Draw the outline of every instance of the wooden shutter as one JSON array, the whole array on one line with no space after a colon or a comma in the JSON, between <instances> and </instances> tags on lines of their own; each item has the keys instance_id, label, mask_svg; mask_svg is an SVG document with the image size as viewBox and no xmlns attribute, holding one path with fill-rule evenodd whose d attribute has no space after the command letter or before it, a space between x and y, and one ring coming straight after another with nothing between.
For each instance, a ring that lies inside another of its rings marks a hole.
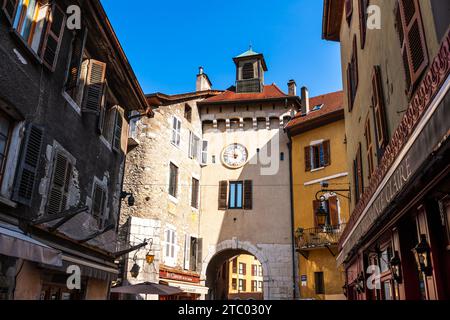
<instances>
[{"instance_id":1,"label":"wooden shutter","mask_svg":"<svg viewBox=\"0 0 450 320\"><path fill-rule=\"evenodd\" d=\"M226 210L227 208L227 198L228 186L228 182L226 181L220 181L219 184L219 193L218 206L219 210Z\"/></svg>"},{"instance_id":2,"label":"wooden shutter","mask_svg":"<svg viewBox=\"0 0 450 320\"><path fill-rule=\"evenodd\" d=\"M331 141L327 140L323 142L323 146L324 160L324 166L328 166L331 165L331 161L330 146L330 142Z\"/></svg>"},{"instance_id":3,"label":"wooden shutter","mask_svg":"<svg viewBox=\"0 0 450 320\"><path fill-rule=\"evenodd\" d=\"M304 148L305 152L305 170L306 172L311 171L311 148L312 147L308 146Z\"/></svg>"},{"instance_id":4,"label":"wooden shutter","mask_svg":"<svg viewBox=\"0 0 450 320\"><path fill-rule=\"evenodd\" d=\"M365 45L367 30L367 14L368 0L358 0L359 2L359 8L360 28L360 41L361 49L364 49Z\"/></svg>"},{"instance_id":5,"label":"wooden shutter","mask_svg":"<svg viewBox=\"0 0 450 320\"><path fill-rule=\"evenodd\" d=\"M105 207L106 195L105 191L102 187L95 183L93 197L92 211L92 215L97 219L99 228L103 228L105 225L105 216L104 218L105 213L104 211Z\"/></svg>"},{"instance_id":6,"label":"wooden shutter","mask_svg":"<svg viewBox=\"0 0 450 320\"><path fill-rule=\"evenodd\" d=\"M331 226L337 226L340 224L339 219L338 204L336 195L332 197L328 198L328 206L330 218L330 222Z\"/></svg>"},{"instance_id":7,"label":"wooden shutter","mask_svg":"<svg viewBox=\"0 0 450 320\"><path fill-rule=\"evenodd\" d=\"M30 206L33 196L37 177L36 176L39 165L43 141L44 133L43 128L30 124L27 129L26 135L22 147L19 165L15 182L13 200L24 205Z\"/></svg>"},{"instance_id":8,"label":"wooden shutter","mask_svg":"<svg viewBox=\"0 0 450 320\"><path fill-rule=\"evenodd\" d=\"M352 77L351 75L352 71L352 66L350 62L347 67L347 73L346 71L347 81L347 90L348 108L348 112L351 112L353 107L352 90Z\"/></svg>"},{"instance_id":9,"label":"wooden shutter","mask_svg":"<svg viewBox=\"0 0 450 320\"><path fill-rule=\"evenodd\" d=\"M345 0L345 9L346 19L349 24L350 22L352 17L353 9L353 0Z\"/></svg>"},{"instance_id":10,"label":"wooden shutter","mask_svg":"<svg viewBox=\"0 0 450 320\"><path fill-rule=\"evenodd\" d=\"M381 70L379 66L375 66L372 77L373 102L374 106L374 112L377 146L377 154L378 160L381 160L384 150L388 143L388 132L386 115L383 86L382 85Z\"/></svg>"},{"instance_id":11,"label":"wooden shutter","mask_svg":"<svg viewBox=\"0 0 450 320\"><path fill-rule=\"evenodd\" d=\"M198 201L199 195L199 180L192 178L192 188L191 203L191 207L198 209L199 207L199 199Z\"/></svg>"},{"instance_id":12,"label":"wooden shutter","mask_svg":"<svg viewBox=\"0 0 450 320\"><path fill-rule=\"evenodd\" d=\"M244 182L244 210L252 210L253 206L252 207L253 193L253 185L251 180L247 180L245 181Z\"/></svg>"},{"instance_id":13,"label":"wooden shutter","mask_svg":"<svg viewBox=\"0 0 450 320\"><path fill-rule=\"evenodd\" d=\"M314 200L313 203L313 213L314 221L314 225L316 228L319 227L317 217L317 213L318 211L321 206L321 201L318 200Z\"/></svg>"},{"instance_id":14,"label":"wooden shutter","mask_svg":"<svg viewBox=\"0 0 450 320\"><path fill-rule=\"evenodd\" d=\"M3 3L2 9L7 18L11 25L12 24L13 24L17 9L19 1L20 0L4 0Z\"/></svg>"},{"instance_id":15,"label":"wooden shutter","mask_svg":"<svg viewBox=\"0 0 450 320\"><path fill-rule=\"evenodd\" d=\"M104 88L102 97L102 101L100 105L100 109L97 120L97 130L99 134L103 134L103 132L105 124L106 113L107 105L107 100L108 92L109 88L107 83L105 83L105 87Z\"/></svg>"},{"instance_id":16,"label":"wooden shutter","mask_svg":"<svg viewBox=\"0 0 450 320\"><path fill-rule=\"evenodd\" d=\"M247 270L246 265L245 263L241 264L243 265L243 275L246 275L246 268Z\"/></svg>"},{"instance_id":17,"label":"wooden shutter","mask_svg":"<svg viewBox=\"0 0 450 320\"><path fill-rule=\"evenodd\" d=\"M420 9L420 5L418 0L399 0L397 5L396 12L397 28L399 35L401 47L401 52L405 69L407 85L407 94L411 96L417 82L428 65L429 61L423 25Z\"/></svg>"},{"instance_id":18,"label":"wooden shutter","mask_svg":"<svg viewBox=\"0 0 450 320\"><path fill-rule=\"evenodd\" d=\"M87 74L85 83L83 103L82 104L82 112L98 113L102 102L103 92L105 83L106 71L106 63L91 59L88 64Z\"/></svg>"},{"instance_id":19,"label":"wooden shutter","mask_svg":"<svg viewBox=\"0 0 450 320\"><path fill-rule=\"evenodd\" d=\"M70 180L72 173L72 166L66 156L59 152L57 152L54 157L52 182L50 187L50 191L47 206L47 214L58 214L62 212L66 209L67 202L68 190L70 184Z\"/></svg>"},{"instance_id":20,"label":"wooden shutter","mask_svg":"<svg viewBox=\"0 0 450 320\"><path fill-rule=\"evenodd\" d=\"M66 17L64 11L55 3L54 3L51 10L42 48L41 57L45 66L51 71L55 71L59 53L64 32L66 23Z\"/></svg>"},{"instance_id":21,"label":"wooden shutter","mask_svg":"<svg viewBox=\"0 0 450 320\"><path fill-rule=\"evenodd\" d=\"M357 152L356 161L356 174L358 190L357 191L357 196L358 194L357 200L361 199L362 195L364 191L363 172L362 161L362 152L361 143L359 143L359 147Z\"/></svg>"},{"instance_id":22,"label":"wooden shutter","mask_svg":"<svg viewBox=\"0 0 450 320\"><path fill-rule=\"evenodd\" d=\"M185 237L184 263L184 269L186 270L190 270L190 250L191 236L188 234L186 234Z\"/></svg>"},{"instance_id":23,"label":"wooden shutter","mask_svg":"<svg viewBox=\"0 0 450 320\"><path fill-rule=\"evenodd\" d=\"M122 132L123 120L122 115L118 108L117 108L115 112L114 132L113 133L113 142L112 147L114 151L119 152L120 152L121 148L121 140Z\"/></svg>"},{"instance_id":24,"label":"wooden shutter","mask_svg":"<svg viewBox=\"0 0 450 320\"><path fill-rule=\"evenodd\" d=\"M76 88L79 84L84 49L87 36L87 29L86 28L77 31L72 41L72 48L67 77L66 86L66 90L70 90Z\"/></svg>"},{"instance_id":25,"label":"wooden shutter","mask_svg":"<svg viewBox=\"0 0 450 320\"><path fill-rule=\"evenodd\" d=\"M197 238L196 241L196 256L197 266L196 266L198 271L201 271L203 266L202 255L203 243L203 239L201 238Z\"/></svg>"}]
</instances>

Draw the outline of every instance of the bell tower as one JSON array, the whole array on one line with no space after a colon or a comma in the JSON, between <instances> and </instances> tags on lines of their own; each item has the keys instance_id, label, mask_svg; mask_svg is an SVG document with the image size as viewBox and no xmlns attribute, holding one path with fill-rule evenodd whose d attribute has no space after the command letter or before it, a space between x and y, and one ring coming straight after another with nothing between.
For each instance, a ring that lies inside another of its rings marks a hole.
<instances>
[{"instance_id":1,"label":"bell tower","mask_svg":"<svg viewBox=\"0 0 450 320\"><path fill-rule=\"evenodd\" d=\"M249 50L232 59L235 61L236 69L236 93L258 93L263 91L264 87L264 73L268 70L263 54L258 53L253 51L252 47L250 46Z\"/></svg>"}]
</instances>

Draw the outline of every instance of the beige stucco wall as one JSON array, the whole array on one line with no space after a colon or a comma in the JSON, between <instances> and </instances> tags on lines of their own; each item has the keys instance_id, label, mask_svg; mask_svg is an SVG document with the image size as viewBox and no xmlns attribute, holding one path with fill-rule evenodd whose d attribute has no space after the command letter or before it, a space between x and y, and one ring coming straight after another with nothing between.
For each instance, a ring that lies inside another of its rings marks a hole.
<instances>
[{"instance_id":1,"label":"beige stucco wall","mask_svg":"<svg viewBox=\"0 0 450 320\"><path fill-rule=\"evenodd\" d=\"M353 16L349 26L343 14L340 36L343 84L345 92L348 93L346 71L351 58L352 51L353 35L357 36L359 82L354 106L352 112L348 113L348 100L346 94L344 99L345 109L348 164L350 181L353 181L353 161L356 155L359 142L361 142L363 152L364 184L365 188L369 183L367 158L365 154L366 146L364 138L364 130L367 117L370 117L373 141L375 136L374 127L374 121L371 107L372 87L371 79L373 67L378 64L381 69L381 75L386 107L389 139L391 138L401 120L409 104L405 93L406 87L405 73L403 65L399 38L395 25L395 1L376 0L370 1L370 5L378 5L381 9L381 29L367 30L365 48L361 50L358 9L358 0L353 0ZM420 5L430 61L435 55L439 47L430 1L419 1ZM377 160L374 147L374 160L376 165ZM352 200L351 210L356 204ZM352 182L352 189L354 195L354 187Z\"/></svg>"}]
</instances>

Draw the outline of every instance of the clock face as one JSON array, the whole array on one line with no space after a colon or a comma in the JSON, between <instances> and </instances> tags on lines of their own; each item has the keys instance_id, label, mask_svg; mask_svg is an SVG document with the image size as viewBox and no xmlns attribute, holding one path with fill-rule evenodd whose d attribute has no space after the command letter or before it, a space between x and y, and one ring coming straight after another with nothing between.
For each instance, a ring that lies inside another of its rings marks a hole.
<instances>
[{"instance_id":1,"label":"clock face","mask_svg":"<svg viewBox=\"0 0 450 320\"><path fill-rule=\"evenodd\" d=\"M247 150L243 145L235 143L228 146L223 150L222 155L222 161L224 165L230 168L235 169L242 167L247 162L248 158L248 154Z\"/></svg>"}]
</instances>

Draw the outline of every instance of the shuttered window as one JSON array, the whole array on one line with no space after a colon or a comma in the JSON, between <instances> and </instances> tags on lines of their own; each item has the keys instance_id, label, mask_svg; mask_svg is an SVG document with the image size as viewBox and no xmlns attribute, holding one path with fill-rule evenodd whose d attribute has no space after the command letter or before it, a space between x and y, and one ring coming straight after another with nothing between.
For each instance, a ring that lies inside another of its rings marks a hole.
<instances>
[{"instance_id":1,"label":"shuttered window","mask_svg":"<svg viewBox=\"0 0 450 320\"><path fill-rule=\"evenodd\" d=\"M368 177L370 181L370 179L374 170L373 148L373 145L371 132L370 117L368 117L366 121L365 128L365 135L364 133L366 144L366 155L368 163Z\"/></svg>"},{"instance_id":2,"label":"shuttered window","mask_svg":"<svg viewBox=\"0 0 450 320\"><path fill-rule=\"evenodd\" d=\"M367 10L369 2L369 0L358 0L359 4L359 9L360 29L360 41L361 49L364 49L366 40L367 28L367 20L368 18L367 14Z\"/></svg>"},{"instance_id":3,"label":"shuttered window","mask_svg":"<svg viewBox=\"0 0 450 320\"><path fill-rule=\"evenodd\" d=\"M44 133L43 129L30 123L27 128L26 135L22 146L20 160L18 168L18 172L15 183L13 200L30 207L33 196L37 178L37 172L39 165L43 143Z\"/></svg>"},{"instance_id":4,"label":"shuttered window","mask_svg":"<svg viewBox=\"0 0 450 320\"><path fill-rule=\"evenodd\" d=\"M348 65L347 72L347 84L348 102L349 106L348 107L349 112L351 112L353 108L356 96L359 81L358 68L357 45L357 40L355 35L353 39L353 44L351 60Z\"/></svg>"},{"instance_id":5,"label":"shuttered window","mask_svg":"<svg viewBox=\"0 0 450 320\"><path fill-rule=\"evenodd\" d=\"M372 102L374 109L375 135L376 137L377 157L379 161L380 161L384 153L384 151L388 143L388 131L384 98L384 94L382 85L381 70L379 66L375 66L372 77Z\"/></svg>"},{"instance_id":6,"label":"shuttered window","mask_svg":"<svg viewBox=\"0 0 450 320\"><path fill-rule=\"evenodd\" d=\"M180 121L177 117L173 117L172 122L172 128L171 143L177 146L180 146L181 138L181 119Z\"/></svg>"},{"instance_id":7,"label":"shuttered window","mask_svg":"<svg viewBox=\"0 0 450 320\"><path fill-rule=\"evenodd\" d=\"M316 169L318 169L329 166L331 163L330 146L330 142L331 141L327 140L322 143L316 144L311 146L305 147L305 171L310 171Z\"/></svg>"},{"instance_id":8,"label":"shuttered window","mask_svg":"<svg viewBox=\"0 0 450 320\"><path fill-rule=\"evenodd\" d=\"M362 155L361 144L360 142L354 162L354 175L355 195L355 199L356 203L358 203L362 196L364 191L363 172L362 159Z\"/></svg>"},{"instance_id":9,"label":"shuttered window","mask_svg":"<svg viewBox=\"0 0 450 320\"><path fill-rule=\"evenodd\" d=\"M246 264L244 263L239 263L239 274L242 275L246 275Z\"/></svg>"},{"instance_id":10,"label":"shuttered window","mask_svg":"<svg viewBox=\"0 0 450 320\"><path fill-rule=\"evenodd\" d=\"M83 62L87 64L87 72L85 80L84 97L83 96L82 111L84 112L93 113L97 114L100 110L100 106L102 102L106 73L106 63L105 63L92 59Z\"/></svg>"},{"instance_id":11,"label":"shuttered window","mask_svg":"<svg viewBox=\"0 0 450 320\"><path fill-rule=\"evenodd\" d=\"M191 207L198 209L199 207L199 188L200 190L199 180L194 178L192 178L192 182L191 199Z\"/></svg>"},{"instance_id":12,"label":"shuttered window","mask_svg":"<svg viewBox=\"0 0 450 320\"><path fill-rule=\"evenodd\" d=\"M397 2L396 13L396 25L399 37L401 47L401 51L406 77L406 90L408 95L411 96L418 81L428 65L429 61L421 13L419 0L400 0Z\"/></svg>"},{"instance_id":13,"label":"shuttered window","mask_svg":"<svg viewBox=\"0 0 450 320\"><path fill-rule=\"evenodd\" d=\"M16 15L17 8L19 3L19 0L3 0L2 9L10 24L12 24Z\"/></svg>"},{"instance_id":14,"label":"shuttered window","mask_svg":"<svg viewBox=\"0 0 450 320\"><path fill-rule=\"evenodd\" d=\"M227 202L228 196L227 198L228 190L228 181L220 181L219 184L218 206L218 209L221 210L226 210L228 207Z\"/></svg>"},{"instance_id":15,"label":"shuttered window","mask_svg":"<svg viewBox=\"0 0 450 320\"><path fill-rule=\"evenodd\" d=\"M105 124L107 113L108 101L108 97L109 89L108 84L106 81L105 85L100 106L100 110L97 117L97 132L102 135L103 135Z\"/></svg>"},{"instance_id":16,"label":"shuttered window","mask_svg":"<svg viewBox=\"0 0 450 320\"><path fill-rule=\"evenodd\" d=\"M121 150L121 141L122 133L123 119L121 111L117 107L115 113L115 118L113 136L113 140L112 147L114 151L119 153Z\"/></svg>"},{"instance_id":17,"label":"shuttered window","mask_svg":"<svg viewBox=\"0 0 450 320\"><path fill-rule=\"evenodd\" d=\"M232 261L232 273L237 274L237 258L234 258Z\"/></svg>"},{"instance_id":18,"label":"shuttered window","mask_svg":"<svg viewBox=\"0 0 450 320\"><path fill-rule=\"evenodd\" d=\"M251 180L247 180L245 181L244 182L244 210L252 210L253 208L253 184Z\"/></svg>"},{"instance_id":19,"label":"shuttered window","mask_svg":"<svg viewBox=\"0 0 450 320\"><path fill-rule=\"evenodd\" d=\"M105 189L96 183L95 182L92 200L92 214L94 218L98 221L98 225L101 229L105 227L106 227L106 220L107 220L105 216L106 198L106 193Z\"/></svg>"},{"instance_id":20,"label":"shuttered window","mask_svg":"<svg viewBox=\"0 0 450 320\"><path fill-rule=\"evenodd\" d=\"M246 63L243 65L242 72L242 79L246 80L247 79L251 79L255 78L254 74L254 70L253 63Z\"/></svg>"},{"instance_id":21,"label":"shuttered window","mask_svg":"<svg viewBox=\"0 0 450 320\"><path fill-rule=\"evenodd\" d=\"M53 163L53 173L50 188L47 206L47 213L52 215L53 214L58 214L66 210L70 182L72 175L72 165L68 158L64 154L60 152L56 152Z\"/></svg>"},{"instance_id":22,"label":"shuttered window","mask_svg":"<svg viewBox=\"0 0 450 320\"><path fill-rule=\"evenodd\" d=\"M202 143L202 151L201 164L203 165L207 165L208 163L208 141L203 140Z\"/></svg>"},{"instance_id":23,"label":"shuttered window","mask_svg":"<svg viewBox=\"0 0 450 320\"><path fill-rule=\"evenodd\" d=\"M243 207L243 183L242 181L239 181L235 182L230 182L229 185L229 203L228 208L231 209L242 209Z\"/></svg>"},{"instance_id":24,"label":"shuttered window","mask_svg":"<svg viewBox=\"0 0 450 320\"><path fill-rule=\"evenodd\" d=\"M43 64L47 67L52 71L55 70L58 58L61 45L62 39L64 33L66 21L66 17L64 12L55 2L51 9L51 13L49 16L49 21L47 25L47 29L44 38L44 44L43 42L41 57L42 55Z\"/></svg>"},{"instance_id":25,"label":"shuttered window","mask_svg":"<svg viewBox=\"0 0 450 320\"><path fill-rule=\"evenodd\" d=\"M178 190L177 191L178 185L178 167L172 163L170 163L170 168L169 187L169 193L172 197L177 198L177 194Z\"/></svg>"},{"instance_id":26,"label":"shuttered window","mask_svg":"<svg viewBox=\"0 0 450 320\"><path fill-rule=\"evenodd\" d=\"M71 52L70 57L65 88L71 95L74 99L74 89L78 87L81 73L81 68L83 56L84 49L87 36L87 28L83 28L82 30L77 30L72 40Z\"/></svg>"},{"instance_id":27,"label":"shuttered window","mask_svg":"<svg viewBox=\"0 0 450 320\"><path fill-rule=\"evenodd\" d=\"M305 170L306 172L311 171L312 167L311 166L311 148L312 147L308 146L304 148L305 152L304 151L305 157Z\"/></svg>"},{"instance_id":28,"label":"shuttered window","mask_svg":"<svg viewBox=\"0 0 450 320\"><path fill-rule=\"evenodd\" d=\"M8 155L8 150L10 145L12 129L13 129L13 123L11 118L2 112L0 110L0 184L2 182L6 166L7 159Z\"/></svg>"}]
</instances>

